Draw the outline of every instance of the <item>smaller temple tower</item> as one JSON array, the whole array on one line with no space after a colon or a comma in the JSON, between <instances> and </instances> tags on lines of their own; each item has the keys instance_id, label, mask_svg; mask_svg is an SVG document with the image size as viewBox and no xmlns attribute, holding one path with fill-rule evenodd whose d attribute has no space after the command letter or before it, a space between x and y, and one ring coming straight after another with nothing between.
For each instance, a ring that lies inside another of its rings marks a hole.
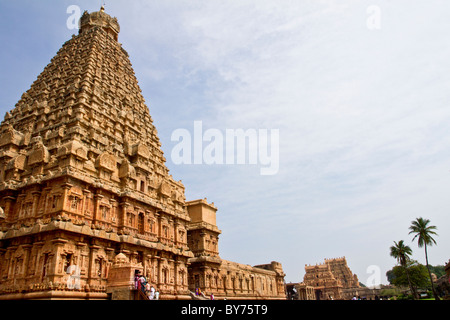
<instances>
[{"instance_id":1,"label":"smaller temple tower","mask_svg":"<svg viewBox=\"0 0 450 320\"><path fill-rule=\"evenodd\" d=\"M190 292L200 292L208 297L212 294L218 299L228 298L235 299L285 299L284 280L284 274L281 263L273 261L269 264L263 264L255 266L246 265L221 259L219 255L218 243L221 232L216 225L216 217L217 209L213 203L209 204L205 198L186 202L187 210L191 220L187 227L187 237L188 245L195 257L188 259L189 287Z\"/></svg>"},{"instance_id":2,"label":"smaller temple tower","mask_svg":"<svg viewBox=\"0 0 450 320\"><path fill-rule=\"evenodd\" d=\"M299 284L297 290L314 288L314 295L316 300L336 300L344 298L344 291L349 291L346 289L354 289L360 287L358 277L354 274L352 272L348 266L345 257L341 257L339 258L325 259L324 263L313 265L305 265L305 270L306 274L304 276L303 282ZM308 300L312 298L312 294L304 295Z\"/></svg>"},{"instance_id":3,"label":"smaller temple tower","mask_svg":"<svg viewBox=\"0 0 450 320\"><path fill-rule=\"evenodd\" d=\"M332 272L330 265L326 263L322 264L317 264L313 266L305 266L306 275L305 273L303 282L308 286L314 287L315 291L316 300L333 300L340 299L343 286L339 280L340 279L336 279Z\"/></svg>"},{"instance_id":4,"label":"smaller temple tower","mask_svg":"<svg viewBox=\"0 0 450 320\"><path fill-rule=\"evenodd\" d=\"M188 244L196 259L193 260L205 259L205 257L218 258L219 256L218 243L221 232L216 225L216 215L217 209L214 205L214 203L210 204L204 198L199 200L189 201L186 203L191 221L187 228L188 232Z\"/></svg>"},{"instance_id":5,"label":"smaller temple tower","mask_svg":"<svg viewBox=\"0 0 450 320\"><path fill-rule=\"evenodd\" d=\"M358 288L360 287L358 278L356 274L353 274L349 267L348 268L347 262L345 257L341 257L339 258L325 259L326 264L330 266L331 271L336 279L339 279L344 289L354 288Z\"/></svg>"}]
</instances>

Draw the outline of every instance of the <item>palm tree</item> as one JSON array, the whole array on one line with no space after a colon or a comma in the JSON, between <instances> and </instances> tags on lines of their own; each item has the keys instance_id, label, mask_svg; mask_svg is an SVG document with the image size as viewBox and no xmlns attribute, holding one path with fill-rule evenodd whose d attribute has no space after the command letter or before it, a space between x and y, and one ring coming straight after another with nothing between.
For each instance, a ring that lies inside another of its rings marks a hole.
<instances>
[{"instance_id":1,"label":"palm tree","mask_svg":"<svg viewBox=\"0 0 450 320\"><path fill-rule=\"evenodd\" d=\"M394 241L394 246L390 246L390 255L395 258L400 265L405 269L405 272L407 276L409 286L414 299L416 299L417 295L415 290L411 282L407 266L407 264L410 260L410 255L412 254L412 250L409 246L405 245L403 240L400 240L398 243Z\"/></svg>"},{"instance_id":2,"label":"palm tree","mask_svg":"<svg viewBox=\"0 0 450 320\"><path fill-rule=\"evenodd\" d=\"M437 230L436 226L429 225L430 221L429 219L424 219L420 217L415 220L411 222L411 226L409 228L410 231L409 234L414 234L413 241L417 238L419 247L424 247L425 251L426 264L431 282L432 290L435 300L440 300L435 290L429 267L428 261L427 246L431 246L436 243L432 236L438 234L433 230Z\"/></svg>"}]
</instances>

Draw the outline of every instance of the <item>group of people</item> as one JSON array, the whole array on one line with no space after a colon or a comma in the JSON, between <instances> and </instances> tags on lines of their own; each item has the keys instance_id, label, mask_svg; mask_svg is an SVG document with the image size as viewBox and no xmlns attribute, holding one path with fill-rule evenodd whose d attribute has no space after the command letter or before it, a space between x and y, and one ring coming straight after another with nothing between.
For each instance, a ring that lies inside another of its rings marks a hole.
<instances>
[{"instance_id":1,"label":"group of people","mask_svg":"<svg viewBox=\"0 0 450 320\"><path fill-rule=\"evenodd\" d=\"M140 290L147 296L148 296L149 300L159 300L159 291L152 286L147 280L145 276L138 272L135 276L135 289Z\"/></svg>"},{"instance_id":2,"label":"group of people","mask_svg":"<svg viewBox=\"0 0 450 320\"><path fill-rule=\"evenodd\" d=\"M196 296L202 296L206 298L206 296L202 293L200 288L196 288L195 293ZM215 300L214 294L212 293L211 292L210 299L211 300Z\"/></svg>"},{"instance_id":3,"label":"group of people","mask_svg":"<svg viewBox=\"0 0 450 320\"><path fill-rule=\"evenodd\" d=\"M367 300L367 298L366 297L362 297L362 299L359 295L358 297L354 296L353 297L351 300ZM380 298L377 294L374 299L377 300L383 300L381 296ZM372 300L371 297L370 300Z\"/></svg>"}]
</instances>

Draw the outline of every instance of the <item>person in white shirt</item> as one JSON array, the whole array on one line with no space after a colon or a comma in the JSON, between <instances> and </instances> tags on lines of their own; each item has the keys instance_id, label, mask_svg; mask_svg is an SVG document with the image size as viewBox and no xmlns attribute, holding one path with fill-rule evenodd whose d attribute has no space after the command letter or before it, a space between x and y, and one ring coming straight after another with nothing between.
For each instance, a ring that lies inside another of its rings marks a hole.
<instances>
[{"instance_id":1,"label":"person in white shirt","mask_svg":"<svg viewBox=\"0 0 450 320\"><path fill-rule=\"evenodd\" d=\"M149 290L149 299L152 300L154 299L155 294L155 290L153 286L151 286Z\"/></svg>"}]
</instances>

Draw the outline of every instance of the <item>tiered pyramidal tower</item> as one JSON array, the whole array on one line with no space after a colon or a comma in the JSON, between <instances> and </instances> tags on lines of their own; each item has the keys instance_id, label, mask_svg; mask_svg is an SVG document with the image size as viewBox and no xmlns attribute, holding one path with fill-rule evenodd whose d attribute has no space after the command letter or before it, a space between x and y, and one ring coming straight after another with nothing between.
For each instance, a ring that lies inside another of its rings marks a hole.
<instances>
[{"instance_id":1,"label":"tiered pyramidal tower","mask_svg":"<svg viewBox=\"0 0 450 320\"><path fill-rule=\"evenodd\" d=\"M196 289L224 298L231 297L245 299L284 299L283 268L278 262L252 267L223 260L219 257L218 244L219 229L216 224L216 207L205 199L186 202L184 185L169 175L159 139L127 54L118 41L119 27L118 20L106 14L103 8L97 12L82 14L79 33L68 40L0 124L0 299L125 299L146 298L133 293L135 272L139 270L159 290L163 299L190 299Z\"/></svg>"},{"instance_id":2,"label":"tiered pyramidal tower","mask_svg":"<svg viewBox=\"0 0 450 320\"><path fill-rule=\"evenodd\" d=\"M108 271L106 262L112 260L119 251L128 253L132 261L139 263L148 258L158 260L158 270L150 270L153 276L175 277L177 281L167 281L167 292L175 296L187 293L187 260L192 254L187 246L186 224L190 221L185 205L184 186L169 175L159 139L127 54L118 41L119 25L116 18L111 17L102 10L95 12L82 14L79 33L66 42L11 111L7 113L0 127L0 217L4 249L0 253L0 281L2 290L10 291L42 289L65 284L67 266L74 265L79 266L83 285L90 292L104 293Z\"/></svg>"}]
</instances>

